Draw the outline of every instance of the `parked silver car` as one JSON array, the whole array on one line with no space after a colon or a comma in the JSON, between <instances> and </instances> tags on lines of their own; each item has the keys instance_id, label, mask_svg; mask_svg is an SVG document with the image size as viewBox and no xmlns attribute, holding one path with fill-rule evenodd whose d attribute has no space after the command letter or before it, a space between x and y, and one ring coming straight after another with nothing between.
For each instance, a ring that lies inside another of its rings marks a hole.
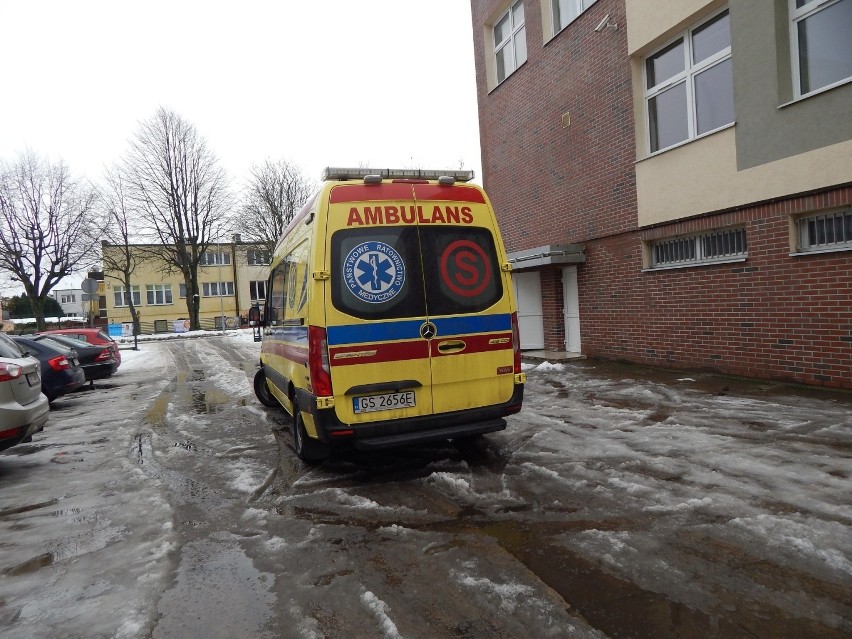
<instances>
[{"instance_id":1,"label":"parked silver car","mask_svg":"<svg viewBox=\"0 0 852 639\"><path fill-rule=\"evenodd\" d=\"M16 343L7 336L0 332L0 451L20 443L29 441L34 433L42 430L48 418L49 410L48 398L41 392L40 363L35 358L24 355Z\"/></svg>"}]
</instances>

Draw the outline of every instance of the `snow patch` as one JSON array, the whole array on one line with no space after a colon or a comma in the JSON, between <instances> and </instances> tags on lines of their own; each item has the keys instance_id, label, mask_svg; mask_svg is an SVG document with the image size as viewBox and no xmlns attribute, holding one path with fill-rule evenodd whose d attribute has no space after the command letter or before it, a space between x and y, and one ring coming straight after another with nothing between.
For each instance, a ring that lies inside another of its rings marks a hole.
<instances>
[{"instance_id":1,"label":"snow patch","mask_svg":"<svg viewBox=\"0 0 852 639\"><path fill-rule=\"evenodd\" d=\"M401 639L402 636L388 614L389 610L389 606L369 591L364 591L361 596L361 601L367 609L375 615L379 622L382 633L386 639Z\"/></svg>"}]
</instances>

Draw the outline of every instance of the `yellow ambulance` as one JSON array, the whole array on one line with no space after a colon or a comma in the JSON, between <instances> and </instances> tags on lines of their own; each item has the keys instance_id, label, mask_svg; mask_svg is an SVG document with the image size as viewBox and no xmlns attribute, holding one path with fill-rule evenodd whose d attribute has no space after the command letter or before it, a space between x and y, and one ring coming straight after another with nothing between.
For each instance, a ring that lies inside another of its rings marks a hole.
<instances>
[{"instance_id":1,"label":"yellow ambulance","mask_svg":"<svg viewBox=\"0 0 852 639\"><path fill-rule=\"evenodd\" d=\"M482 188L470 183L473 172L347 168L326 168L321 187L289 224L274 251L262 322L261 362L253 384L258 398L265 406L281 406L293 416L294 447L299 458L310 463L326 459L339 445L369 450L472 437L506 428L505 417L521 410L525 377L521 367L517 319L508 263L492 207Z\"/></svg>"}]
</instances>

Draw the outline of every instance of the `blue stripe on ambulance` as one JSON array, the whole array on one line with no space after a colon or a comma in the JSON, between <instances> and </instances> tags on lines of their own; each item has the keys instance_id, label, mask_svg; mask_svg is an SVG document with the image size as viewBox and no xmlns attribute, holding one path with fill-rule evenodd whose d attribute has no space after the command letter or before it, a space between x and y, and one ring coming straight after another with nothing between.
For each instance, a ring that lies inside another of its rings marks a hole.
<instances>
[{"instance_id":1,"label":"blue stripe on ambulance","mask_svg":"<svg viewBox=\"0 0 852 639\"><path fill-rule=\"evenodd\" d=\"M340 346L344 345L415 339L420 338L420 328L425 320L420 319L337 326L328 326L327 331L328 346ZM511 330L511 314L494 314L432 319L432 323L437 327L437 338L461 335Z\"/></svg>"}]
</instances>

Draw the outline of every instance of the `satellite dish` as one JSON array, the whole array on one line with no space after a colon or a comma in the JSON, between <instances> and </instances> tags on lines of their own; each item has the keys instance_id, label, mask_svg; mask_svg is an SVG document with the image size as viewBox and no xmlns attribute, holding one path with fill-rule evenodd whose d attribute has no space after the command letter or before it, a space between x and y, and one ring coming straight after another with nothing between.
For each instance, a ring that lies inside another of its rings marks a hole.
<instances>
[{"instance_id":1,"label":"satellite dish","mask_svg":"<svg viewBox=\"0 0 852 639\"><path fill-rule=\"evenodd\" d=\"M98 281L94 279L90 278L86 278L81 282L81 287L84 292L88 294L93 294L97 292L98 286Z\"/></svg>"}]
</instances>

